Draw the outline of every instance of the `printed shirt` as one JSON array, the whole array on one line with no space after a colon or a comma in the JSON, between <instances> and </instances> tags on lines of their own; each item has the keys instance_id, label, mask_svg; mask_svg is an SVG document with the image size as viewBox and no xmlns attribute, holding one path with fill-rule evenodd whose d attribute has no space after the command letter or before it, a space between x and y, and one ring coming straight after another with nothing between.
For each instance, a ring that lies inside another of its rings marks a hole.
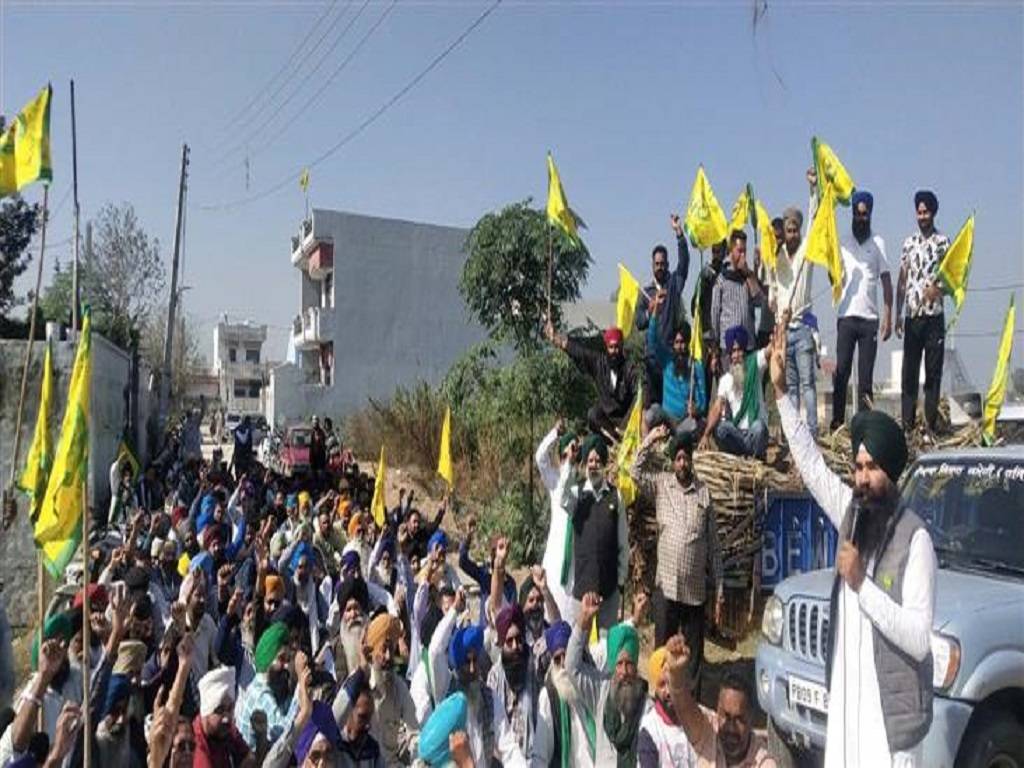
<instances>
[{"instance_id":1,"label":"printed shirt","mask_svg":"<svg viewBox=\"0 0 1024 768\"><path fill-rule=\"evenodd\" d=\"M252 724L252 715L259 710L266 714L268 742L272 743L283 736L289 724L298 712L298 697L294 691L286 706L282 708L270 689L266 674L262 673L257 675L237 701L235 708L235 724L245 743L252 749L256 749L256 739Z\"/></svg>"},{"instance_id":2,"label":"printed shirt","mask_svg":"<svg viewBox=\"0 0 1024 768\"><path fill-rule=\"evenodd\" d=\"M927 287L938 280L938 270L940 262L950 245L948 237L936 230L927 238L918 231L906 239L903 245L901 259L901 269L906 269L906 314L908 318L942 315L943 311L943 301L941 297L936 301L926 301L924 294Z\"/></svg>"}]
</instances>

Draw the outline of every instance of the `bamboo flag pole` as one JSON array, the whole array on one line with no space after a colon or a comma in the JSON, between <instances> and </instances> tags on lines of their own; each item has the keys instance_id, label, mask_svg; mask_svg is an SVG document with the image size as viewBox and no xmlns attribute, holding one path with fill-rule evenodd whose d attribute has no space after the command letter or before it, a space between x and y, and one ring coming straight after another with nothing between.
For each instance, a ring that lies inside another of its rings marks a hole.
<instances>
[{"instance_id":1,"label":"bamboo flag pole","mask_svg":"<svg viewBox=\"0 0 1024 768\"><path fill-rule=\"evenodd\" d=\"M83 768L90 768L91 763L92 733L92 717L90 695L90 659L89 655L90 643L90 598L88 589L90 578L89 540L90 532L90 510L88 502L88 480L84 479L82 485L82 505L81 509L82 545L84 564L83 588L82 659L82 673L83 689L82 693L83 735Z\"/></svg>"},{"instance_id":2,"label":"bamboo flag pole","mask_svg":"<svg viewBox=\"0 0 1024 768\"><path fill-rule=\"evenodd\" d=\"M15 420L14 446L11 458L9 485L9 494L13 494L13 488L17 472L21 443L21 435L25 401L36 327L36 318L44 264L48 213L48 198L49 184L45 184L42 207L42 222L40 232L40 252L35 290L33 297L30 313L28 340L20 387L19 402ZM4 529L9 528L14 519L12 498L9 505L5 505L3 525Z\"/></svg>"}]
</instances>

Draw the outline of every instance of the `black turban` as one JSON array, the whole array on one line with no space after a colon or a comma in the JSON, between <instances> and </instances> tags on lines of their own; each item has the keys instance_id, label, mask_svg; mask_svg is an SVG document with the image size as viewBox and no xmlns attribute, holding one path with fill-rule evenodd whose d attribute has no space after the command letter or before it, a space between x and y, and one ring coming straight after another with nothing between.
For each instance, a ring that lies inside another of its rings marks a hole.
<instances>
[{"instance_id":1,"label":"black turban","mask_svg":"<svg viewBox=\"0 0 1024 768\"><path fill-rule=\"evenodd\" d=\"M590 434L584 441L582 445L581 456L585 462L592 451L596 451L602 463L607 463L608 459L608 447L602 436L597 434Z\"/></svg>"},{"instance_id":2,"label":"black turban","mask_svg":"<svg viewBox=\"0 0 1024 768\"><path fill-rule=\"evenodd\" d=\"M680 450L684 450L688 456L692 455L696 440L696 431L687 429L678 431L669 441L666 451L668 458L673 461Z\"/></svg>"},{"instance_id":3,"label":"black turban","mask_svg":"<svg viewBox=\"0 0 1024 768\"><path fill-rule=\"evenodd\" d=\"M369 600L368 589L366 583L361 576L345 578L339 586L337 598L339 606L343 612L349 600L354 599L358 602L364 612L367 612L369 607Z\"/></svg>"},{"instance_id":4,"label":"black turban","mask_svg":"<svg viewBox=\"0 0 1024 768\"><path fill-rule=\"evenodd\" d=\"M898 481L908 461L908 450L905 435L901 426L891 417L881 411L869 410L858 413L851 422L850 426L852 450L855 458L861 445L866 449L873 459L886 473L894 483Z\"/></svg>"},{"instance_id":5,"label":"black turban","mask_svg":"<svg viewBox=\"0 0 1024 768\"><path fill-rule=\"evenodd\" d=\"M936 196L931 190L920 190L915 193L914 200L915 210L923 203L933 216L937 214L938 208L938 201Z\"/></svg>"}]
</instances>

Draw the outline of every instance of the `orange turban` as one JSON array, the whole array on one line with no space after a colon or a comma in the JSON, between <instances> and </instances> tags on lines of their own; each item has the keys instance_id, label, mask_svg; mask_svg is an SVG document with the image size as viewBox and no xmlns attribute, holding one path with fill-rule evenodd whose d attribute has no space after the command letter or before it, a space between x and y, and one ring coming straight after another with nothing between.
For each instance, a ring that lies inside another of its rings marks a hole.
<instances>
[{"instance_id":1,"label":"orange turban","mask_svg":"<svg viewBox=\"0 0 1024 768\"><path fill-rule=\"evenodd\" d=\"M279 575L270 574L265 577L264 586L264 591L267 596L275 596L282 600L285 595L285 586L283 581Z\"/></svg>"},{"instance_id":2,"label":"orange turban","mask_svg":"<svg viewBox=\"0 0 1024 768\"><path fill-rule=\"evenodd\" d=\"M660 681L667 659L667 650L665 646L661 646L652 653L649 659L648 666L648 684L652 690L656 688Z\"/></svg>"}]
</instances>

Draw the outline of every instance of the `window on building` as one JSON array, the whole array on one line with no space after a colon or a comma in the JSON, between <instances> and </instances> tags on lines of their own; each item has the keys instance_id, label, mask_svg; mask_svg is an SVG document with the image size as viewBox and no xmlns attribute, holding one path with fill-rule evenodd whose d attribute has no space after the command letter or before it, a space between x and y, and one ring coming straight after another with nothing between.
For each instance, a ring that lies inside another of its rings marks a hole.
<instances>
[{"instance_id":1,"label":"window on building","mask_svg":"<svg viewBox=\"0 0 1024 768\"><path fill-rule=\"evenodd\" d=\"M245 380L235 380L233 390L235 398L243 398L247 397L248 388Z\"/></svg>"},{"instance_id":2,"label":"window on building","mask_svg":"<svg viewBox=\"0 0 1024 768\"><path fill-rule=\"evenodd\" d=\"M260 398L262 387L262 382L259 380L250 380L248 387L248 397L253 398Z\"/></svg>"},{"instance_id":3,"label":"window on building","mask_svg":"<svg viewBox=\"0 0 1024 768\"><path fill-rule=\"evenodd\" d=\"M320 346L320 382L322 386L333 387L334 367L334 357L333 342L329 342Z\"/></svg>"},{"instance_id":4,"label":"window on building","mask_svg":"<svg viewBox=\"0 0 1024 768\"><path fill-rule=\"evenodd\" d=\"M330 308L334 307L333 276L333 272L328 272L324 278L323 282L321 307Z\"/></svg>"},{"instance_id":5,"label":"window on building","mask_svg":"<svg viewBox=\"0 0 1024 768\"><path fill-rule=\"evenodd\" d=\"M250 363L254 363L258 364L260 361L260 351L257 347L256 349L246 349L246 362Z\"/></svg>"},{"instance_id":6,"label":"window on building","mask_svg":"<svg viewBox=\"0 0 1024 768\"><path fill-rule=\"evenodd\" d=\"M228 352L228 357L230 362L233 363L237 362L237 349L233 347L229 347Z\"/></svg>"}]
</instances>

